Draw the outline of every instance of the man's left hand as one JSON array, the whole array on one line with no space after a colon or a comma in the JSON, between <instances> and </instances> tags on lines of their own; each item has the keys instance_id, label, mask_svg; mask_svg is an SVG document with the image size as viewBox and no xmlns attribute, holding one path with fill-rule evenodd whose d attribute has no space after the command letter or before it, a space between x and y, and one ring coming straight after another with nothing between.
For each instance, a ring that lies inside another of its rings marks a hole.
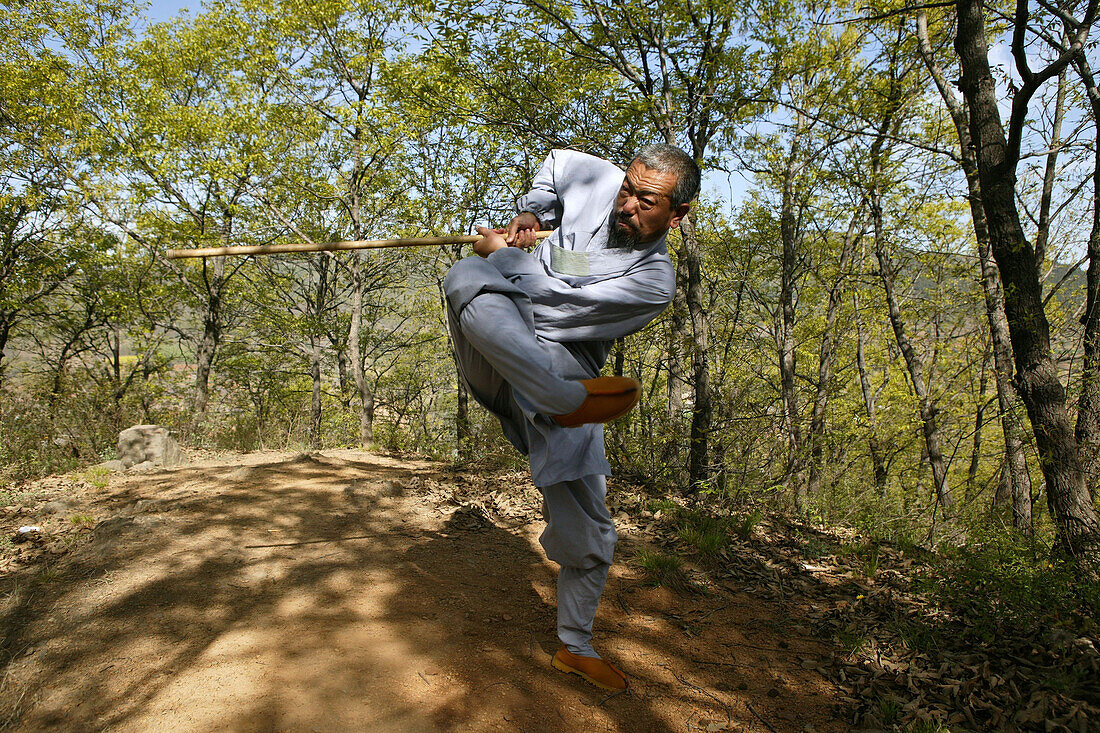
<instances>
[{"instance_id":1,"label":"man's left hand","mask_svg":"<svg viewBox=\"0 0 1100 733\"><path fill-rule=\"evenodd\" d=\"M473 245L473 251L481 257L485 257L499 249L507 247L508 245L504 237L505 229L492 229L478 226L475 231L483 237Z\"/></svg>"}]
</instances>

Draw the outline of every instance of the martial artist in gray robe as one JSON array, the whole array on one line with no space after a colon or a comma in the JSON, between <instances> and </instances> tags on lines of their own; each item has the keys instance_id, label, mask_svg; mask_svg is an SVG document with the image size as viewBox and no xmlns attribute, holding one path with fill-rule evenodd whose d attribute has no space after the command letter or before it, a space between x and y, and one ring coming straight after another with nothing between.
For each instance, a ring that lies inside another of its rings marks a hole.
<instances>
[{"instance_id":1,"label":"martial artist in gray robe","mask_svg":"<svg viewBox=\"0 0 1100 733\"><path fill-rule=\"evenodd\" d=\"M638 331L663 311L672 299L676 282L663 235L635 250L609 247L616 198L624 182L624 172L612 163L579 152L554 150L537 173L532 190L519 201L519 210L533 213L544 227L557 230L530 253L515 247L500 248L485 257L469 257L453 265L445 283L450 328L460 370L476 400L499 418L506 437L529 458L534 484L541 490L547 527L539 539L549 558L561 566L558 579L558 635L568 650L580 656L598 657L591 644L593 622L618 537L605 504L605 476L611 474L604 450L603 425L593 424L563 429L549 417L569 413L583 403L586 392L577 380L598 376L616 338Z\"/></svg>"}]
</instances>

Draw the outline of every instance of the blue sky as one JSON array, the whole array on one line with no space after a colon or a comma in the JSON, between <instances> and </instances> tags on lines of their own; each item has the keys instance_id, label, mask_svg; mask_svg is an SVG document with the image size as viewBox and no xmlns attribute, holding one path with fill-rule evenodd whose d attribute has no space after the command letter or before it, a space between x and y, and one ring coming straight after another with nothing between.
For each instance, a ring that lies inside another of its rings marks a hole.
<instances>
[{"instance_id":1,"label":"blue sky","mask_svg":"<svg viewBox=\"0 0 1100 733\"><path fill-rule=\"evenodd\" d=\"M182 9L189 9L194 13L201 10L201 0L152 0L145 14L146 19L151 22L160 22L169 19L178 15Z\"/></svg>"}]
</instances>

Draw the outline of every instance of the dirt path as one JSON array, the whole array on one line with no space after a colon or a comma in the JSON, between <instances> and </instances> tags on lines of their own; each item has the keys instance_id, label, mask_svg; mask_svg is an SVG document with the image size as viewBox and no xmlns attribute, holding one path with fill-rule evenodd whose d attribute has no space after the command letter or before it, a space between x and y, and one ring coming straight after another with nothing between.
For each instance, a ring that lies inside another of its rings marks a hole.
<instances>
[{"instance_id":1,"label":"dirt path","mask_svg":"<svg viewBox=\"0 0 1100 733\"><path fill-rule=\"evenodd\" d=\"M556 569L540 551L537 492L519 475L487 478L361 452L330 451L312 456L267 452L213 459L170 470L98 480L45 482L2 517L5 537L22 524L41 525L45 538L37 545L5 546L0 566L2 620L0 721L16 730L209 731L829 731L847 728L832 713L836 690L816 668L829 652L787 609L731 585L683 595L648 586L628 558L652 537L627 522L597 621L597 647L631 677L629 693L612 696L552 669Z\"/></svg>"}]
</instances>

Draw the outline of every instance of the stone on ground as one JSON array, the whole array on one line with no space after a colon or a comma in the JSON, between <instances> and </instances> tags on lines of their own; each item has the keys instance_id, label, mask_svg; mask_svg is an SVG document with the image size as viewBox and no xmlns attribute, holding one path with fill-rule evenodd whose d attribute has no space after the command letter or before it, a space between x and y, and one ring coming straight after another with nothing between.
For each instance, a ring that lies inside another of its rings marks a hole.
<instances>
[{"instance_id":1,"label":"stone on ground","mask_svg":"<svg viewBox=\"0 0 1100 733\"><path fill-rule=\"evenodd\" d=\"M182 462L182 455L179 445L171 436L169 428L159 425L136 425L120 432L118 443L119 459L126 468L141 464L150 463L156 466L174 466Z\"/></svg>"}]
</instances>

